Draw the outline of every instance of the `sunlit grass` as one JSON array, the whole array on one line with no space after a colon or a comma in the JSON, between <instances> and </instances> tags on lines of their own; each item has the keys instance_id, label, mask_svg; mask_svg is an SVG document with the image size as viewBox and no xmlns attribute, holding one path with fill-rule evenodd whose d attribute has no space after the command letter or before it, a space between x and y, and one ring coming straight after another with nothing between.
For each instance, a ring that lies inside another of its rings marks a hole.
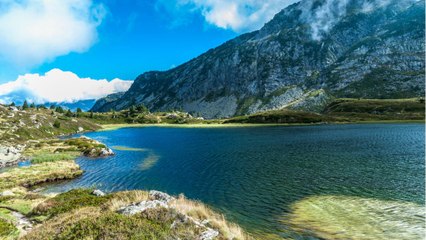
<instances>
[{"instance_id":1,"label":"sunlit grass","mask_svg":"<svg viewBox=\"0 0 426 240\"><path fill-rule=\"evenodd\" d=\"M50 162L61 161L68 160L72 160L78 155L77 151L76 153L45 153L37 155L36 155L31 159L31 163L35 164L39 163Z\"/></svg>"},{"instance_id":2,"label":"sunlit grass","mask_svg":"<svg viewBox=\"0 0 426 240\"><path fill-rule=\"evenodd\" d=\"M325 239L413 239L424 239L425 235L425 207L414 203L398 201L385 201L376 199L342 196L313 196L292 204L292 213L288 219L284 220L285 223L290 225L294 229L302 233L313 234Z\"/></svg>"}]
</instances>

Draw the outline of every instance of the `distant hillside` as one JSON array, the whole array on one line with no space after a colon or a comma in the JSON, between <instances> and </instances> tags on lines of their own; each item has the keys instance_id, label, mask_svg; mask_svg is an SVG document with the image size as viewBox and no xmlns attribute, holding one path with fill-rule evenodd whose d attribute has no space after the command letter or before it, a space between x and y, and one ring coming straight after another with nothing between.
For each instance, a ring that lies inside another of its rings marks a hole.
<instances>
[{"instance_id":1,"label":"distant hillside","mask_svg":"<svg viewBox=\"0 0 426 240\"><path fill-rule=\"evenodd\" d=\"M111 94L107 96L96 101L96 103L94 103L90 110L96 112L105 112L109 111L114 108L113 102L114 102L121 98L125 93L126 92L121 92L117 93Z\"/></svg>"},{"instance_id":2,"label":"distant hillside","mask_svg":"<svg viewBox=\"0 0 426 240\"><path fill-rule=\"evenodd\" d=\"M187 112L199 114L207 118L218 118L256 113L261 111L288 108L315 111L320 111L336 97L367 98L406 98L424 96L425 91L424 80L425 1L413 0L346 0L303 0L284 9L260 30L240 36L174 69L164 72L148 72L139 76L128 91L117 100L97 104L96 110L101 111L125 109L132 105L143 103L152 111L163 111L173 109L182 109Z\"/></svg>"},{"instance_id":3,"label":"distant hillside","mask_svg":"<svg viewBox=\"0 0 426 240\"><path fill-rule=\"evenodd\" d=\"M64 102L55 102L42 104L45 105L43 106L50 107L51 105L60 106L66 109L70 109L72 111L76 111L78 107L84 111L89 111L95 104L97 100L95 99L91 99L89 100L82 100L70 103Z\"/></svg>"},{"instance_id":4,"label":"distant hillside","mask_svg":"<svg viewBox=\"0 0 426 240\"><path fill-rule=\"evenodd\" d=\"M68 117L63 114L47 109L39 109L31 108L23 110L15 107L11 107L3 105L0 105L0 146L4 144L7 145L19 143L24 143L29 140L55 137L64 134L71 134L83 131L91 131L101 128L96 124L87 119L72 117Z\"/></svg>"}]
</instances>

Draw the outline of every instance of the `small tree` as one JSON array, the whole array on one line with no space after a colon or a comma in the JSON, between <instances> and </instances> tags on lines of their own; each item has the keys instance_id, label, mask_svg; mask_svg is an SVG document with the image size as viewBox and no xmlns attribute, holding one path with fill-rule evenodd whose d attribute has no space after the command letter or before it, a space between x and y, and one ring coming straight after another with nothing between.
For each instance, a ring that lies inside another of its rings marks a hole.
<instances>
[{"instance_id":1,"label":"small tree","mask_svg":"<svg viewBox=\"0 0 426 240\"><path fill-rule=\"evenodd\" d=\"M74 116L73 115L73 112L72 114L71 110L67 109L69 110L65 113L65 116L70 117Z\"/></svg>"},{"instance_id":2,"label":"small tree","mask_svg":"<svg viewBox=\"0 0 426 240\"><path fill-rule=\"evenodd\" d=\"M58 120L55 120L54 124L52 125L56 128L60 128L61 124Z\"/></svg>"},{"instance_id":3,"label":"small tree","mask_svg":"<svg viewBox=\"0 0 426 240\"><path fill-rule=\"evenodd\" d=\"M59 113L64 113L64 109L60 106L59 106L57 107L56 107L55 111Z\"/></svg>"},{"instance_id":4,"label":"small tree","mask_svg":"<svg viewBox=\"0 0 426 240\"><path fill-rule=\"evenodd\" d=\"M81 108L77 108L76 111L78 113L82 113L82 109Z\"/></svg>"},{"instance_id":5,"label":"small tree","mask_svg":"<svg viewBox=\"0 0 426 240\"><path fill-rule=\"evenodd\" d=\"M88 117L93 118L94 118L94 114L93 111L90 111L90 116Z\"/></svg>"},{"instance_id":6,"label":"small tree","mask_svg":"<svg viewBox=\"0 0 426 240\"><path fill-rule=\"evenodd\" d=\"M51 106L50 104L50 109L52 110L56 108L56 106L52 104Z\"/></svg>"},{"instance_id":7,"label":"small tree","mask_svg":"<svg viewBox=\"0 0 426 240\"><path fill-rule=\"evenodd\" d=\"M22 106L22 108L23 110L28 109L29 106L28 105L27 100L25 100Z\"/></svg>"},{"instance_id":8,"label":"small tree","mask_svg":"<svg viewBox=\"0 0 426 240\"><path fill-rule=\"evenodd\" d=\"M134 105L132 105L129 110L130 114L132 115L136 113L136 109Z\"/></svg>"},{"instance_id":9,"label":"small tree","mask_svg":"<svg viewBox=\"0 0 426 240\"><path fill-rule=\"evenodd\" d=\"M148 113L149 111L147 107L143 104L141 104L136 107L136 108L139 113Z\"/></svg>"},{"instance_id":10,"label":"small tree","mask_svg":"<svg viewBox=\"0 0 426 240\"><path fill-rule=\"evenodd\" d=\"M13 102L9 105L11 106L15 106L17 105Z\"/></svg>"},{"instance_id":11,"label":"small tree","mask_svg":"<svg viewBox=\"0 0 426 240\"><path fill-rule=\"evenodd\" d=\"M35 102L31 103L29 107L32 108L36 108L36 105L33 103Z\"/></svg>"}]
</instances>

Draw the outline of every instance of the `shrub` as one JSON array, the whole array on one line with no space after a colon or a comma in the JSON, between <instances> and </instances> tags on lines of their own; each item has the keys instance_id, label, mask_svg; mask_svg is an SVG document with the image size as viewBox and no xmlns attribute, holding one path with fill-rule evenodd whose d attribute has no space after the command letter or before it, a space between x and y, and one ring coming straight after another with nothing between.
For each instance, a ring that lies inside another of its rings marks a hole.
<instances>
[{"instance_id":1,"label":"shrub","mask_svg":"<svg viewBox=\"0 0 426 240\"><path fill-rule=\"evenodd\" d=\"M58 120L55 120L55 123L54 121L53 125L55 128L60 128L61 124Z\"/></svg>"}]
</instances>

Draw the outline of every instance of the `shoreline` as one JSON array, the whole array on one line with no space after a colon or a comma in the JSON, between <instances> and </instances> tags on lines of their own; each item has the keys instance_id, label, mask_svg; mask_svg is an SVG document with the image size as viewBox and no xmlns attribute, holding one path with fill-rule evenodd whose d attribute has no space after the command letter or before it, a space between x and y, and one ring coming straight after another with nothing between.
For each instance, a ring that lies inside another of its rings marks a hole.
<instances>
[{"instance_id":1,"label":"shoreline","mask_svg":"<svg viewBox=\"0 0 426 240\"><path fill-rule=\"evenodd\" d=\"M131 123L119 124L100 124L101 128L97 130L93 131L94 132L110 131L119 129L124 128L134 128L153 127L176 128L225 128L248 127L270 127L287 126L285 127L294 126L310 126L333 125L358 124L417 124L426 123L425 120L373 120L369 121L365 121L343 122L331 122L309 123L214 123L210 124L206 123L188 124L172 124L168 123L148 124L135 124Z\"/></svg>"}]
</instances>

